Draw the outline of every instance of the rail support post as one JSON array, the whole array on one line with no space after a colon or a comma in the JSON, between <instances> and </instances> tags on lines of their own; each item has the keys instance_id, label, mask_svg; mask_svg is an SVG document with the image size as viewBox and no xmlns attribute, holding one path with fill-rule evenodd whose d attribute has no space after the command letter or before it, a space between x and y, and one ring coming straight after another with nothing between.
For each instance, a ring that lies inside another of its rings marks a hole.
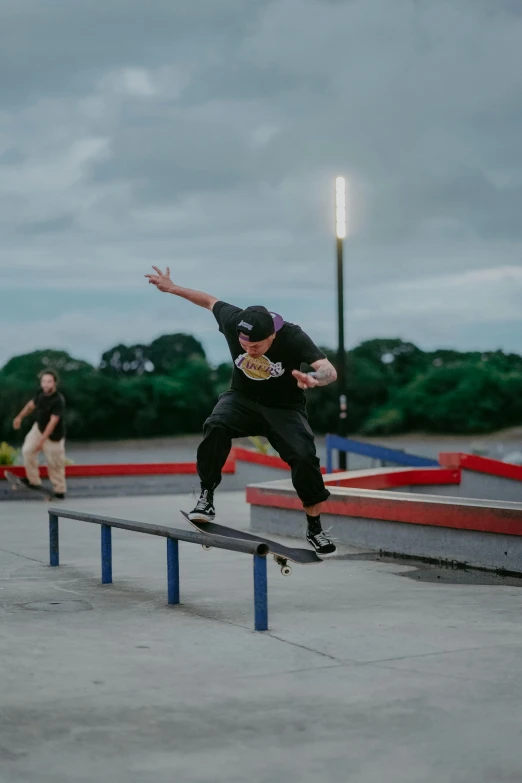
<instances>
[{"instance_id":1,"label":"rail support post","mask_svg":"<svg viewBox=\"0 0 522 783\"><path fill-rule=\"evenodd\" d=\"M55 514L49 513L49 536L50 558L50 566L55 567L59 566L59 527L58 518Z\"/></svg>"},{"instance_id":2,"label":"rail support post","mask_svg":"<svg viewBox=\"0 0 522 783\"><path fill-rule=\"evenodd\" d=\"M178 540L171 538L167 538L167 569L168 591L168 604L171 605L179 604L180 600L179 573L179 545Z\"/></svg>"},{"instance_id":3,"label":"rail support post","mask_svg":"<svg viewBox=\"0 0 522 783\"><path fill-rule=\"evenodd\" d=\"M254 555L253 561L254 579L255 626L255 631L264 631L268 630L268 612L267 589L267 567L266 556Z\"/></svg>"},{"instance_id":4,"label":"rail support post","mask_svg":"<svg viewBox=\"0 0 522 783\"><path fill-rule=\"evenodd\" d=\"M102 524L101 527L101 549L102 571L102 584L108 584L112 583L112 531L110 526Z\"/></svg>"}]
</instances>

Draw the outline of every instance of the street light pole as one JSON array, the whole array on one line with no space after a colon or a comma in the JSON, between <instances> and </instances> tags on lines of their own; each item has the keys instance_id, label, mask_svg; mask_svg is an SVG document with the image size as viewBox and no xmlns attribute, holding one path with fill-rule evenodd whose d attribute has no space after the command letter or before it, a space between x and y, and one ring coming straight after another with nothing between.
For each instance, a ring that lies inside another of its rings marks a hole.
<instances>
[{"instance_id":1,"label":"street light pole","mask_svg":"<svg viewBox=\"0 0 522 783\"><path fill-rule=\"evenodd\" d=\"M337 380L339 392L339 423L338 428L340 436L345 437L347 433L347 408L346 385L346 369L344 335L344 290L343 267L343 241L346 236L346 186L344 177L337 177L335 183L336 244L337 254L337 288L338 310L338 329ZM339 467L342 471L347 469L346 451L339 450Z\"/></svg>"}]
</instances>

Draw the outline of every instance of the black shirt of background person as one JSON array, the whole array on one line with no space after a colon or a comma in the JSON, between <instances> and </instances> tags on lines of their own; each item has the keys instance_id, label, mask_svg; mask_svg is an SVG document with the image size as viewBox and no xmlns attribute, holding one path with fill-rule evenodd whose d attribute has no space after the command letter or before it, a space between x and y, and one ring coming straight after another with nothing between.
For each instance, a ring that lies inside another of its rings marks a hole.
<instances>
[{"instance_id":1,"label":"black shirt of background person","mask_svg":"<svg viewBox=\"0 0 522 783\"><path fill-rule=\"evenodd\" d=\"M43 433L50 419L51 415L55 415L60 418L53 432L50 434L49 439L56 442L62 440L65 436L66 431L64 418L65 410L65 400L62 394L57 391L50 395L46 395L43 391L39 391L32 400L35 406L35 414L36 422L41 433Z\"/></svg>"},{"instance_id":2,"label":"black shirt of background person","mask_svg":"<svg viewBox=\"0 0 522 783\"><path fill-rule=\"evenodd\" d=\"M310 364L326 357L299 325L285 322L268 351L261 357L250 357L239 344L237 329L237 316L243 309L218 300L212 309L220 330L225 336L234 364L231 388L243 394L250 399L268 407L285 408L304 410L306 406L306 398L304 392L298 387L296 379L291 375L294 369L300 370L302 364Z\"/></svg>"}]
</instances>

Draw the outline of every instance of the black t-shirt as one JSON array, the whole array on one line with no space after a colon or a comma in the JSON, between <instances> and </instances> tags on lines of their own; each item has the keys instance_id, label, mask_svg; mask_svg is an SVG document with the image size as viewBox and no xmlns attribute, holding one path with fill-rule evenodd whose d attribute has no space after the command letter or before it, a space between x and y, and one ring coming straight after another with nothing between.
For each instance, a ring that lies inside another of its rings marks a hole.
<instances>
[{"instance_id":1,"label":"black t-shirt","mask_svg":"<svg viewBox=\"0 0 522 783\"><path fill-rule=\"evenodd\" d=\"M227 341L234 365L231 388L259 403L271 407L304 409L306 405L305 393L297 386L297 381L292 374L293 369L299 370L302 364L309 364L325 358L324 354L298 325L286 322L277 333L274 342L264 356L254 358L249 357L239 342L237 331L237 317L242 309L219 300L213 307L213 313Z\"/></svg>"},{"instance_id":2,"label":"black t-shirt","mask_svg":"<svg viewBox=\"0 0 522 783\"><path fill-rule=\"evenodd\" d=\"M41 433L43 433L50 419L51 415L55 415L60 417L58 422L54 430L48 438L53 441L59 441L65 437L65 423L64 419L65 409L65 400L62 394L57 391L50 395L46 395L43 391L39 391L32 400L35 405L35 412L36 422Z\"/></svg>"}]
</instances>

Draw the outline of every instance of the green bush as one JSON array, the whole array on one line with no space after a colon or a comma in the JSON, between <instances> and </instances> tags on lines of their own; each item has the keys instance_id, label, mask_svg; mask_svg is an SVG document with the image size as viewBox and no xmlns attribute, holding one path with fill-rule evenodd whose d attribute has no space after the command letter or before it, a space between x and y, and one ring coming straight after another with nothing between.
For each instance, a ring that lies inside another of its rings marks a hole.
<instances>
[{"instance_id":1,"label":"green bush","mask_svg":"<svg viewBox=\"0 0 522 783\"><path fill-rule=\"evenodd\" d=\"M0 465L6 466L10 466L14 465L17 459L19 452L18 450L8 444L8 443L4 441L0 443Z\"/></svg>"},{"instance_id":2,"label":"green bush","mask_svg":"<svg viewBox=\"0 0 522 783\"><path fill-rule=\"evenodd\" d=\"M484 433L520 424L522 420L522 372L502 372L485 362L468 363L464 362L451 367L435 367L419 376L394 394L387 404L374 412L364 424L363 432L367 434L387 434L391 432L418 431L464 434Z\"/></svg>"}]
</instances>

